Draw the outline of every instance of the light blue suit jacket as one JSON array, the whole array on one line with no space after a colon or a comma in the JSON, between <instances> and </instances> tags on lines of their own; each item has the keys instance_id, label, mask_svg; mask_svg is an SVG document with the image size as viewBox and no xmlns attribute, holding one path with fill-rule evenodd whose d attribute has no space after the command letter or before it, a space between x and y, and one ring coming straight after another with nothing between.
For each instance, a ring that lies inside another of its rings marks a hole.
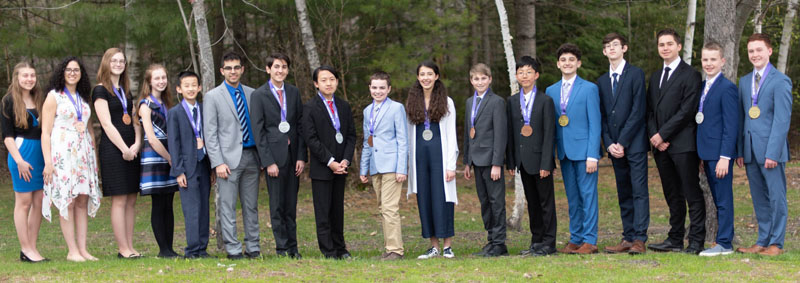
<instances>
[{"instance_id":1,"label":"light blue suit jacket","mask_svg":"<svg viewBox=\"0 0 800 283\"><path fill-rule=\"evenodd\" d=\"M374 126L373 148L368 145L370 115L373 110L373 103L366 107L363 112L363 130L364 136L360 167L360 176L366 176L384 173L390 173L407 174L407 170L408 150L406 113L403 105L388 98L387 97L377 114L375 128Z\"/></svg>"},{"instance_id":2,"label":"light blue suit jacket","mask_svg":"<svg viewBox=\"0 0 800 283\"><path fill-rule=\"evenodd\" d=\"M738 144L738 156L743 157L745 163L753 162L751 152L755 153L757 164L764 164L766 158L779 162L787 162L789 158L788 142L787 137L790 125L792 105L792 82L788 77L771 66L769 73L765 76L763 86L759 89L758 103L761 113L757 119L750 119L748 112L752 104L751 99L753 72L741 77L739 84L739 93L740 103L744 112L740 138Z\"/></svg>"},{"instance_id":3,"label":"light blue suit jacket","mask_svg":"<svg viewBox=\"0 0 800 283\"><path fill-rule=\"evenodd\" d=\"M557 157L560 161L566 158L575 161L583 161L589 157L597 159L601 159L601 119L598 87L594 84L576 76L566 109L566 114L569 119L569 123L565 128L558 125L558 117L562 114L560 105L562 80L557 82L546 89L546 92L553 100L556 111L556 141Z\"/></svg>"}]
</instances>

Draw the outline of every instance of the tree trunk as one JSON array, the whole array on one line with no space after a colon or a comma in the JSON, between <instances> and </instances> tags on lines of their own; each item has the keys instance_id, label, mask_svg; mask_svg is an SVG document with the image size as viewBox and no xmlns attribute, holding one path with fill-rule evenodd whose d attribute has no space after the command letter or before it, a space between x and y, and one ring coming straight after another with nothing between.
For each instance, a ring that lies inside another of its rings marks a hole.
<instances>
[{"instance_id":1,"label":"tree trunk","mask_svg":"<svg viewBox=\"0 0 800 283\"><path fill-rule=\"evenodd\" d=\"M686 23L686 28L684 41L683 48L684 52L683 59L686 63L691 65L691 62L693 54L693 48L694 32L696 24L696 12L697 0L689 0L688 7L688 11Z\"/></svg>"},{"instance_id":2,"label":"tree trunk","mask_svg":"<svg viewBox=\"0 0 800 283\"><path fill-rule=\"evenodd\" d=\"M182 5L181 0L175 0L178 4L181 13L182 19L185 29L187 33L187 37L188 45L190 50L190 54L192 61L192 66L194 72L199 74L197 59L194 43L191 33L191 25L187 19Z\"/></svg>"},{"instance_id":3,"label":"tree trunk","mask_svg":"<svg viewBox=\"0 0 800 283\"><path fill-rule=\"evenodd\" d=\"M514 46L518 54L521 56L527 55L532 57L536 57L536 40L535 7L535 0L514 0L515 7L516 19L516 42Z\"/></svg>"},{"instance_id":4,"label":"tree trunk","mask_svg":"<svg viewBox=\"0 0 800 283\"><path fill-rule=\"evenodd\" d=\"M515 93L519 91L515 75L515 69L516 65L509 27L508 18L507 13L502 0L495 0L495 4L499 15L504 50L508 69L511 93ZM521 227L522 214L525 207L525 200L524 191L521 180L519 171L516 171L514 185L515 196L514 203L510 217L507 220L507 226L511 229L519 231Z\"/></svg>"},{"instance_id":5,"label":"tree trunk","mask_svg":"<svg viewBox=\"0 0 800 283\"><path fill-rule=\"evenodd\" d=\"M135 98L138 91L140 77L139 68L139 51L137 46L131 42L131 39L129 35L135 27L133 26L131 21L126 21L125 28L125 34L124 53L127 59L126 70L130 82L128 91L130 95ZM127 17L133 17L131 5L124 5L125 13Z\"/></svg>"},{"instance_id":6,"label":"tree trunk","mask_svg":"<svg viewBox=\"0 0 800 283\"><path fill-rule=\"evenodd\" d=\"M210 91L215 85L215 80L213 58L209 36L204 0L189 0L192 4L192 11L195 21L195 25L198 38L199 54L200 69L202 73L202 87L204 91ZM218 184L214 187L215 203L215 231L218 250L223 250L223 246L224 242L222 238L221 227L221 223L220 210L219 187Z\"/></svg>"},{"instance_id":7,"label":"tree trunk","mask_svg":"<svg viewBox=\"0 0 800 283\"><path fill-rule=\"evenodd\" d=\"M777 68L781 73L786 73L786 69L791 42L793 25L795 16L797 12L800 7L798 4L798 0L788 0L787 6L788 6L787 12L784 21L777 64Z\"/></svg>"},{"instance_id":8,"label":"tree trunk","mask_svg":"<svg viewBox=\"0 0 800 283\"><path fill-rule=\"evenodd\" d=\"M754 33L762 33L762 19L763 9L761 0L758 0L757 3L755 10L755 14L753 18L754 29Z\"/></svg>"},{"instance_id":9,"label":"tree trunk","mask_svg":"<svg viewBox=\"0 0 800 283\"><path fill-rule=\"evenodd\" d=\"M310 67L312 71L320 66L320 62L314 37L312 28L308 19L306 2L305 0L295 0L298 15L298 19L301 30L302 40L304 46L306 51Z\"/></svg>"}]
</instances>

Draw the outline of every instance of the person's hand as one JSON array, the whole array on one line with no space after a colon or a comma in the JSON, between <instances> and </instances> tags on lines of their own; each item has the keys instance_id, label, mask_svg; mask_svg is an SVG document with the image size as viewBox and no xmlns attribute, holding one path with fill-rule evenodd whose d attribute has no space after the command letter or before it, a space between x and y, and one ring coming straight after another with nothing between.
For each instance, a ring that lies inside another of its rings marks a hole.
<instances>
[{"instance_id":1,"label":"person's hand","mask_svg":"<svg viewBox=\"0 0 800 283\"><path fill-rule=\"evenodd\" d=\"M136 158L138 155L141 148L141 143L137 142L133 144L129 149L133 158Z\"/></svg>"},{"instance_id":2,"label":"person's hand","mask_svg":"<svg viewBox=\"0 0 800 283\"><path fill-rule=\"evenodd\" d=\"M454 180L456 175L456 172L452 170L447 170L446 173L446 182L449 182Z\"/></svg>"},{"instance_id":3,"label":"person's hand","mask_svg":"<svg viewBox=\"0 0 800 283\"><path fill-rule=\"evenodd\" d=\"M728 169L730 160L722 158L721 157L717 164L715 169L716 175L717 178L720 179L724 178L728 173Z\"/></svg>"},{"instance_id":4,"label":"person's hand","mask_svg":"<svg viewBox=\"0 0 800 283\"><path fill-rule=\"evenodd\" d=\"M739 168L742 168L744 165L743 157L739 157L736 159L736 163Z\"/></svg>"},{"instance_id":5,"label":"person's hand","mask_svg":"<svg viewBox=\"0 0 800 283\"><path fill-rule=\"evenodd\" d=\"M777 167L778 163L772 159L766 158L765 161L764 167L767 169L771 169Z\"/></svg>"},{"instance_id":6,"label":"person's hand","mask_svg":"<svg viewBox=\"0 0 800 283\"><path fill-rule=\"evenodd\" d=\"M30 182L31 176L31 171L33 168L29 163L24 160L20 160L17 164L19 177L26 181L26 182Z\"/></svg>"},{"instance_id":7,"label":"person's hand","mask_svg":"<svg viewBox=\"0 0 800 283\"><path fill-rule=\"evenodd\" d=\"M167 157L166 159L169 165L172 166L171 157Z\"/></svg>"},{"instance_id":8,"label":"person's hand","mask_svg":"<svg viewBox=\"0 0 800 283\"><path fill-rule=\"evenodd\" d=\"M650 142L654 147L658 147L663 141L663 140L659 133L657 133L650 138Z\"/></svg>"},{"instance_id":9,"label":"person's hand","mask_svg":"<svg viewBox=\"0 0 800 283\"><path fill-rule=\"evenodd\" d=\"M515 170L509 169L507 171L508 175L513 176L515 176Z\"/></svg>"},{"instance_id":10,"label":"person's hand","mask_svg":"<svg viewBox=\"0 0 800 283\"><path fill-rule=\"evenodd\" d=\"M663 142L659 144L658 149L659 151L663 151L662 152L667 150L670 145L670 143L668 142Z\"/></svg>"},{"instance_id":11,"label":"person's hand","mask_svg":"<svg viewBox=\"0 0 800 283\"><path fill-rule=\"evenodd\" d=\"M128 161L134 160L133 159L133 155L132 157L130 148L125 148L127 149L122 150L122 156L123 160Z\"/></svg>"},{"instance_id":12,"label":"person's hand","mask_svg":"<svg viewBox=\"0 0 800 283\"><path fill-rule=\"evenodd\" d=\"M615 143L618 156L615 156L615 158L623 158L625 155L625 150L623 146L621 144L617 143Z\"/></svg>"},{"instance_id":13,"label":"person's hand","mask_svg":"<svg viewBox=\"0 0 800 283\"><path fill-rule=\"evenodd\" d=\"M364 184L368 183L368 180L367 176L361 175L359 176L362 183Z\"/></svg>"},{"instance_id":14,"label":"person's hand","mask_svg":"<svg viewBox=\"0 0 800 283\"><path fill-rule=\"evenodd\" d=\"M588 174L592 174L596 172L597 170L597 161L586 161L586 173Z\"/></svg>"},{"instance_id":15,"label":"person's hand","mask_svg":"<svg viewBox=\"0 0 800 283\"><path fill-rule=\"evenodd\" d=\"M216 171L216 175L218 178L227 179L231 172L229 168L226 164L223 163L223 164L217 166L215 170Z\"/></svg>"},{"instance_id":16,"label":"person's hand","mask_svg":"<svg viewBox=\"0 0 800 283\"><path fill-rule=\"evenodd\" d=\"M703 173L704 171L704 161L702 160L700 160L699 165L699 169L698 167L699 173Z\"/></svg>"},{"instance_id":17,"label":"person's hand","mask_svg":"<svg viewBox=\"0 0 800 283\"><path fill-rule=\"evenodd\" d=\"M466 180L470 180L471 176L471 169L469 165L466 165L464 171L464 177Z\"/></svg>"},{"instance_id":18,"label":"person's hand","mask_svg":"<svg viewBox=\"0 0 800 283\"><path fill-rule=\"evenodd\" d=\"M187 188L188 186L188 184L187 179L185 174L182 174L177 177L177 180L179 187L183 188Z\"/></svg>"},{"instance_id":19,"label":"person's hand","mask_svg":"<svg viewBox=\"0 0 800 283\"><path fill-rule=\"evenodd\" d=\"M43 170L43 176L44 184L50 184L53 180L54 166L51 164L46 164Z\"/></svg>"},{"instance_id":20,"label":"person's hand","mask_svg":"<svg viewBox=\"0 0 800 283\"><path fill-rule=\"evenodd\" d=\"M550 176L551 172L552 171L545 170L541 170L539 171L540 179L548 178L546 177Z\"/></svg>"},{"instance_id":21,"label":"person's hand","mask_svg":"<svg viewBox=\"0 0 800 283\"><path fill-rule=\"evenodd\" d=\"M216 175L212 174L211 173L210 180L210 185L213 186L215 185L217 179Z\"/></svg>"},{"instance_id":22,"label":"person's hand","mask_svg":"<svg viewBox=\"0 0 800 283\"><path fill-rule=\"evenodd\" d=\"M295 176L300 176L300 174L304 171L305 163L304 161L300 160L299 159L296 163L296 168Z\"/></svg>"},{"instance_id":23,"label":"person's hand","mask_svg":"<svg viewBox=\"0 0 800 283\"><path fill-rule=\"evenodd\" d=\"M407 175L405 174L396 174L396 182L401 183L405 181L406 181L407 177Z\"/></svg>"},{"instance_id":24,"label":"person's hand","mask_svg":"<svg viewBox=\"0 0 800 283\"><path fill-rule=\"evenodd\" d=\"M266 170L269 177L278 177L279 173L279 169L277 165L275 164L271 164L273 165L268 166Z\"/></svg>"},{"instance_id":25,"label":"person's hand","mask_svg":"<svg viewBox=\"0 0 800 283\"><path fill-rule=\"evenodd\" d=\"M502 172L502 170L500 166L495 166L492 166L490 176L493 181L496 181L500 179Z\"/></svg>"}]
</instances>

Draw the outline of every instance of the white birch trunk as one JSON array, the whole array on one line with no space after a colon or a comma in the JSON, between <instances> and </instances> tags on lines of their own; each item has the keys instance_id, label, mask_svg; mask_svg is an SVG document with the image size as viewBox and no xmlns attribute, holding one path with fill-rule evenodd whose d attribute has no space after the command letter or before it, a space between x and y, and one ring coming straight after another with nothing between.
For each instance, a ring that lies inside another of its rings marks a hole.
<instances>
[{"instance_id":1,"label":"white birch trunk","mask_svg":"<svg viewBox=\"0 0 800 283\"><path fill-rule=\"evenodd\" d=\"M692 56L694 34L696 23L696 14L697 0L689 0L688 7L688 11L686 23L686 28L684 41L683 48L684 52L683 59L687 64L691 64Z\"/></svg>"},{"instance_id":2,"label":"white birch trunk","mask_svg":"<svg viewBox=\"0 0 800 283\"><path fill-rule=\"evenodd\" d=\"M187 33L187 39L191 57L193 70L194 72L199 74L197 58L194 43L191 32L191 25L187 19L182 5L181 0L175 0L178 4L184 26Z\"/></svg>"},{"instance_id":3,"label":"white birch trunk","mask_svg":"<svg viewBox=\"0 0 800 283\"><path fill-rule=\"evenodd\" d=\"M497 8L499 16L504 50L508 68L511 94L519 91L515 75L515 69L516 65L509 27L508 18L507 13L502 0L495 0L495 4ZM510 229L519 230L521 229L521 222L526 202L519 170L515 175L514 188L515 194L514 203L510 217L507 220L507 225Z\"/></svg>"},{"instance_id":4,"label":"white birch trunk","mask_svg":"<svg viewBox=\"0 0 800 283\"><path fill-rule=\"evenodd\" d=\"M761 20L763 11L762 8L762 2L763 1L759 0L757 4L755 14L753 19L754 25L754 33L762 33L762 22Z\"/></svg>"},{"instance_id":5,"label":"white birch trunk","mask_svg":"<svg viewBox=\"0 0 800 283\"><path fill-rule=\"evenodd\" d=\"M777 67L780 72L785 73L787 65L789 51L790 49L793 26L795 16L797 12L800 7L798 4L798 0L788 0L788 9L784 21L779 52L778 56Z\"/></svg>"},{"instance_id":6,"label":"white birch trunk","mask_svg":"<svg viewBox=\"0 0 800 283\"><path fill-rule=\"evenodd\" d=\"M320 66L320 62L319 57L317 50L312 28L308 19L306 1L304 0L295 0L298 16L298 20L300 25L303 45L305 47L309 63L310 69L313 70Z\"/></svg>"}]
</instances>

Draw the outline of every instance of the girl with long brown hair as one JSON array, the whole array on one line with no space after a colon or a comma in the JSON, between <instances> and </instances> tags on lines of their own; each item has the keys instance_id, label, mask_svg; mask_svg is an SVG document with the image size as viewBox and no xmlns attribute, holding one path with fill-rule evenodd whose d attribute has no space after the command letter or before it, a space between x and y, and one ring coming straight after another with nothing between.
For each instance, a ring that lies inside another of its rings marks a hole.
<instances>
[{"instance_id":1,"label":"girl with long brown hair","mask_svg":"<svg viewBox=\"0 0 800 283\"><path fill-rule=\"evenodd\" d=\"M138 155L141 147L142 131L140 124L135 117L137 112L131 96L126 65L126 57L119 48L109 48L103 55L97 75L98 85L92 90L92 99L102 128L102 132L99 149L100 170L104 196L112 196L111 217L112 228L119 249L118 258L134 258L142 256L133 247L133 233L135 218L135 205L137 196L139 192L140 172L140 162Z\"/></svg>"},{"instance_id":2,"label":"girl with long brown hair","mask_svg":"<svg viewBox=\"0 0 800 283\"><path fill-rule=\"evenodd\" d=\"M26 262L39 262L47 260L39 254L36 245L40 226L42 218L41 211L43 181L42 172L44 165L44 160L41 148L41 136L40 117L43 100L43 95L37 81L36 70L29 63L21 62L14 67L13 76L6 95L2 100L2 115L0 115L0 123L4 143L9 153L7 159L9 171L11 175L15 197L14 221L20 245L20 260Z\"/></svg>"},{"instance_id":3,"label":"girl with long brown hair","mask_svg":"<svg viewBox=\"0 0 800 283\"><path fill-rule=\"evenodd\" d=\"M453 102L447 95L445 86L439 79L439 68L434 62L426 61L417 66L417 80L409 91L406 106L408 113L409 155L408 195L416 193L422 229L422 237L430 239L431 247L417 259L427 259L441 255L447 258L453 258L454 254L451 247L454 230L454 206L457 202L455 177L456 163L458 156L456 132L455 110ZM439 239L443 239L443 249L440 245Z\"/></svg>"}]
</instances>

